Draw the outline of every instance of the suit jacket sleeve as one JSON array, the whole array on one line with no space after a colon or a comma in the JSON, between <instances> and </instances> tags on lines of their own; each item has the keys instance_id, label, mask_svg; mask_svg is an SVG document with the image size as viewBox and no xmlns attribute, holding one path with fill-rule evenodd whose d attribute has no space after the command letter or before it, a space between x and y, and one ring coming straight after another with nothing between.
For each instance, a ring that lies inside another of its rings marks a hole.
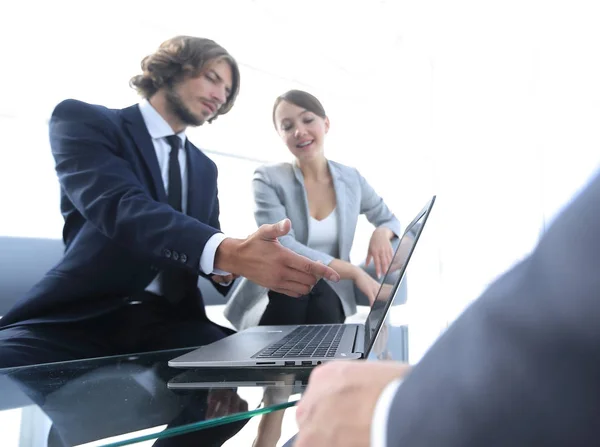
<instances>
[{"instance_id":1,"label":"suit jacket sleeve","mask_svg":"<svg viewBox=\"0 0 600 447\"><path fill-rule=\"evenodd\" d=\"M58 105L54 111L50 123L50 142L61 187L75 207L89 223L111 240L142 256L147 257L160 266L185 267L196 274L200 273L199 262L204 244L217 230L175 210L167 204L154 200L133 172L129 163L121 154L121 131L98 108L73 100L67 100ZM170 254L174 252L186 253L186 262L171 259Z\"/></svg>"},{"instance_id":2,"label":"suit jacket sleeve","mask_svg":"<svg viewBox=\"0 0 600 447\"><path fill-rule=\"evenodd\" d=\"M361 214L365 214L366 217L375 227L384 226L388 228L397 236L401 236L401 226L399 221L387 206L383 200L375 191L362 175L356 170L356 175L358 176L361 189L361 201L360 210Z\"/></svg>"},{"instance_id":3,"label":"suit jacket sleeve","mask_svg":"<svg viewBox=\"0 0 600 447\"><path fill-rule=\"evenodd\" d=\"M253 180L253 186L255 202L255 218L257 225L272 224L281 221L287 217L285 208L280 199L266 172L263 168L258 168L255 172ZM281 244L293 251L314 261L320 261L327 265L335 258L330 255L310 248L296 240L293 227L288 234L282 237L278 238Z\"/></svg>"},{"instance_id":4,"label":"suit jacket sleeve","mask_svg":"<svg viewBox=\"0 0 600 447\"><path fill-rule=\"evenodd\" d=\"M497 445L523 446L596 445L600 443L598 420L600 409L600 179L598 176L554 222L530 256L498 280L464 312L429 351L397 391L388 416L387 437L389 446L422 446L437 445L463 447Z\"/></svg>"},{"instance_id":5,"label":"suit jacket sleeve","mask_svg":"<svg viewBox=\"0 0 600 447\"><path fill-rule=\"evenodd\" d=\"M219 230L221 230L220 222L219 220L220 212L220 208L218 196L218 188L217 190L215 202L209 222L210 227ZM217 171L217 178L218 176L218 169ZM216 170L216 165L215 168Z\"/></svg>"},{"instance_id":6,"label":"suit jacket sleeve","mask_svg":"<svg viewBox=\"0 0 600 447\"><path fill-rule=\"evenodd\" d=\"M220 224L219 218L220 210L218 198L218 191L217 196L211 217L209 223L210 227L219 230L221 229ZM231 289L233 285L233 281L227 285L221 285L211 280L212 275L207 275L202 273L200 274L210 280L215 289L224 296L228 294Z\"/></svg>"}]
</instances>

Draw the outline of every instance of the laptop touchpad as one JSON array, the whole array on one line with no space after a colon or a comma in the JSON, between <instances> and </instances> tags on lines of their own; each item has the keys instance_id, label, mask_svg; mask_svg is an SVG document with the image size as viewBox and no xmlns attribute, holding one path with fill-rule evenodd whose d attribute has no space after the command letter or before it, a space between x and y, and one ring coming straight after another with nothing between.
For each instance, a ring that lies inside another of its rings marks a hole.
<instances>
[{"instance_id":1,"label":"laptop touchpad","mask_svg":"<svg viewBox=\"0 0 600 447\"><path fill-rule=\"evenodd\" d=\"M256 353L270 344L275 342L287 334L290 330L269 330L257 331L250 330L235 334L210 345L203 347L202 351L213 358L222 356L225 359L230 359L234 352L236 357L241 356L250 356Z\"/></svg>"}]
</instances>

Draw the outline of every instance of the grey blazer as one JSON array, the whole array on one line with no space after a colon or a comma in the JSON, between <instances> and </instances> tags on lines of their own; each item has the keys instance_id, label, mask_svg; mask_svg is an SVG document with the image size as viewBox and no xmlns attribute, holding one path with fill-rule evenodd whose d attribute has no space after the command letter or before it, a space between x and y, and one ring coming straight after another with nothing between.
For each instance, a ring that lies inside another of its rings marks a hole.
<instances>
[{"instance_id":1,"label":"grey blazer","mask_svg":"<svg viewBox=\"0 0 600 447\"><path fill-rule=\"evenodd\" d=\"M275 223L287 217L291 220L292 228L289 234L279 239L282 244L297 253L328 265L334 258L328 254L311 249L306 245L309 238L309 214L308 203L302 171L295 165L287 162L262 166L256 169L253 180L255 204L255 217L257 225ZM340 259L349 261L350 252L354 238L358 218L361 213L376 227L385 226L392 230L396 235L400 235L401 229L400 223L381 198L360 174L356 169L332 161L328 161L336 196L338 219L338 242ZM252 312L252 308L266 295L267 290L244 279L232 295L225 309L225 315L235 327L240 328L244 326L241 322L246 312ZM346 317L356 313L356 302L354 285L351 280L343 280L338 283L328 282L340 298Z\"/></svg>"},{"instance_id":2,"label":"grey blazer","mask_svg":"<svg viewBox=\"0 0 600 447\"><path fill-rule=\"evenodd\" d=\"M398 389L391 406L387 424L387 446L441 446L452 447L513 446L600 446L600 176L596 178L554 221L530 256L497 280L456 321L432 347Z\"/></svg>"}]
</instances>

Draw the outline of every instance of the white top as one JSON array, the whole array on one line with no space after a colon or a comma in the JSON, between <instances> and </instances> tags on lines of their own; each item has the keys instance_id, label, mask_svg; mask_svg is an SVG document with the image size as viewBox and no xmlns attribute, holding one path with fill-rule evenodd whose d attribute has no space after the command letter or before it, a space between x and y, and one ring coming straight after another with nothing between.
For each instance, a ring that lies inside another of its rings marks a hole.
<instances>
[{"instance_id":1,"label":"white top","mask_svg":"<svg viewBox=\"0 0 600 447\"><path fill-rule=\"evenodd\" d=\"M169 183L168 182L168 165L169 155L171 148L166 139L167 136L174 134L172 128L152 106L147 100L142 100L139 104L139 108L148 131L152 139L166 193L168 194ZM223 233L216 233L206 243L202 253L200 261L200 269L206 274L216 273L221 274L226 273L214 268L214 260L218 246L225 237ZM185 151L186 136L183 131L176 135L183 141L178 154L178 160L180 165L182 181L182 209L183 213L187 213L188 183L188 178L187 159ZM160 286L159 273L146 289L148 291L159 295L163 295Z\"/></svg>"},{"instance_id":2,"label":"white top","mask_svg":"<svg viewBox=\"0 0 600 447\"><path fill-rule=\"evenodd\" d=\"M309 236L307 244L309 248L323 252L334 257L338 257L339 248L338 239L338 224L337 210L336 208L325 218L319 221L311 216L309 218L309 227L308 232Z\"/></svg>"}]
</instances>

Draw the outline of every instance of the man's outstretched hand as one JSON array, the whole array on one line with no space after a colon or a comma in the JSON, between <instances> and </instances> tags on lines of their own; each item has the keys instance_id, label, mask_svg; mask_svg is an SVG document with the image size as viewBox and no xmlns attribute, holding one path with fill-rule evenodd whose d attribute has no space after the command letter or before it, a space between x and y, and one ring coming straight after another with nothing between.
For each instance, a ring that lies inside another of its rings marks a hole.
<instances>
[{"instance_id":1,"label":"man's outstretched hand","mask_svg":"<svg viewBox=\"0 0 600 447\"><path fill-rule=\"evenodd\" d=\"M277 238L285 235L291 230L291 222L287 218L278 223L269 225L263 225L253 234L244 240L229 238L224 239L219 246L215 258L215 268L243 276L256 283L271 290L294 297L298 297L309 293L318 280L324 277L335 282L339 281L340 277L333 269L295 253L280 244Z\"/></svg>"}]
</instances>

